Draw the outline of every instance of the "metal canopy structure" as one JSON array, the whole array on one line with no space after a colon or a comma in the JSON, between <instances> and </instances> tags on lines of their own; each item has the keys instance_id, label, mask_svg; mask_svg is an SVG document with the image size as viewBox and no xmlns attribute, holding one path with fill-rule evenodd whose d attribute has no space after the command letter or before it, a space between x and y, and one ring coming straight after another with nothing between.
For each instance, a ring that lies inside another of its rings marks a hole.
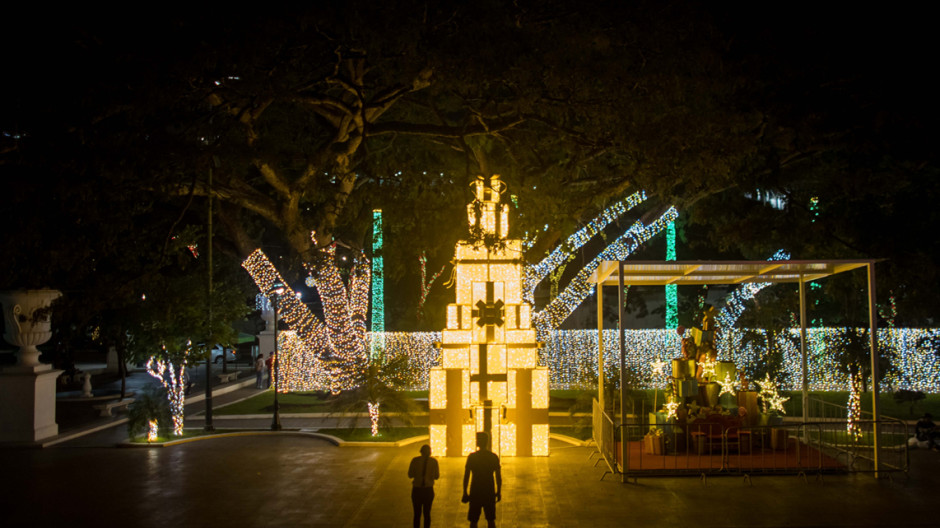
<instances>
[{"instance_id":1,"label":"metal canopy structure","mask_svg":"<svg viewBox=\"0 0 940 528\"><path fill-rule=\"evenodd\" d=\"M793 283L814 281L828 276L867 266L873 261L825 260L807 260L803 261L641 261L623 262L624 285L666 285L670 284L687 285L761 283ZM592 275L590 280L594 283L601 281L604 285L618 285L620 276L620 263L616 261L604 261Z\"/></svg>"},{"instance_id":2,"label":"metal canopy structure","mask_svg":"<svg viewBox=\"0 0 940 528\"><path fill-rule=\"evenodd\" d=\"M617 286L619 302L619 336L620 384L624 385L625 355L624 323L625 311L625 286L697 285L729 285L751 283L798 283L800 311L803 421L808 422L808 396L806 334L805 283L840 273L862 268L867 269L869 308L870 352L873 390L872 409L874 424L874 468L877 477L879 440L878 429L878 366L874 259L863 260L792 260L744 261L603 261L591 276L590 281L596 284L598 325L598 399L603 410L604 363L603 336L603 286ZM621 425L625 423L625 391L621 391ZM623 460L627 457L627 442L621 442Z\"/></svg>"}]
</instances>

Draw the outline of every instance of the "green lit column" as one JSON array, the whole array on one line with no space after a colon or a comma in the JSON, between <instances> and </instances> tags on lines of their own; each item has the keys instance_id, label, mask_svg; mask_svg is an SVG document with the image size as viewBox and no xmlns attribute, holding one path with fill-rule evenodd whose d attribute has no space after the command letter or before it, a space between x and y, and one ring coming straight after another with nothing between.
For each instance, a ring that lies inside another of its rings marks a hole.
<instances>
[{"instance_id":1,"label":"green lit column","mask_svg":"<svg viewBox=\"0 0 940 528\"><path fill-rule=\"evenodd\" d=\"M372 309L371 320L371 358L375 359L383 354L385 341L384 336L385 329L384 320L384 265L382 253L383 235L382 209L373 209L373 216L372 277L372 296L371 305Z\"/></svg>"},{"instance_id":2,"label":"green lit column","mask_svg":"<svg viewBox=\"0 0 940 528\"><path fill-rule=\"evenodd\" d=\"M665 309L665 327L668 329L676 329L678 326L678 311L677 288L677 284L666 284L665 289L666 304ZM676 232L675 221L668 223L666 234L666 261L676 261Z\"/></svg>"}]
</instances>

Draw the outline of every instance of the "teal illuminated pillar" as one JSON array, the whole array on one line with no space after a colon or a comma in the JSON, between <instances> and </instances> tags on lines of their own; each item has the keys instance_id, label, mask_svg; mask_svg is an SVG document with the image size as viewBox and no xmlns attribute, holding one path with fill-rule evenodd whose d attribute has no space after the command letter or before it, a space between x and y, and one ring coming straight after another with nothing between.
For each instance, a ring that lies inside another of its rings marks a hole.
<instances>
[{"instance_id":1,"label":"teal illuminated pillar","mask_svg":"<svg viewBox=\"0 0 940 528\"><path fill-rule=\"evenodd\" d=\"M676 329L678 326L678 311L677 288L677 284L666 284L665 289L666 302L665 311L665 327L668 329ZM676 231L675 222L670 222L667 227L666 234L666 261L676 261Z\"/></svg>"},{"instance_id":2,"label":"teal illuminated pillar","mask_svg":"<svg viewBox=\"0 0 940 528\"><path fill-rule=\"evenodd\" d=\"M372 277L371 324L372 337L371 342L371 358L375 359L383 354L385 341L384 336L385 329L384 322L384 265L382 253L383 235L382 209L373 209Z\"/></svg>"}]
</instances>

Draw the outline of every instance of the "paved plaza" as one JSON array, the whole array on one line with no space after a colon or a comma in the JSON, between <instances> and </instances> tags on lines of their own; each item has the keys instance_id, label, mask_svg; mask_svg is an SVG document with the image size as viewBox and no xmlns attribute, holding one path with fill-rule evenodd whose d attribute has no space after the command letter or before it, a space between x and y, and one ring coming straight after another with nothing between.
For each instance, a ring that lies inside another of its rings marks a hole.
<instances>
[{"instance_id":1,"label":"paved plaza","mask_svg":"<svg viewBox=\"0 0 940 528\"><path fill-rule=\"evenodd\" d=\"M319 439L296 435L273 433L196 441L165 448L70 447L0 451L0 464L5 469L1 491L3 526L108 526L383 527L411 526L410 483L406 476L409 460L418 453L418 444L393 448L338 447ZM610 476L600 482L603 469L588 460L592 449L553 442L550 458L504 458L504 499L497 509L500 526L540 527L703 526L937 526L940 522L936 514L937 452L915 452L911 474L876 481L869 476L827 476L820 481L789 476L754 478L751 486L738 477L684 478L642 478L638 484L623 484ZM460 503L463 459L442 458L432 516L436 526L465 526L465 506Z\"/></svg>"},{"instance_id":2,"label":"paved plaza","mask_svg":"<svg viewBox=\"0 0 940 528\"><path fill-rule=\"evenodd\" d=\"M216 428L247 427L258 429L244 436L202 439L164 448L114 447L127 436L119 418L89 426L113 425L39 449L0 449L3 476L0 492L0 527L34 526L211 527L411 527L410 482L406 475L410 459L418 454L419 443L398 447L340 447L306 434L265 432L271 417L231 418L216 416ZM504 500L497 507L498 527L559 527L736 526L745 527L790 526L940 526L935 497L940 484L940 454L923 450L911 452L911 471L876 480L867 474L800 478L796 476L754 476L749 483L737 476L698 478L646 478L626 485L610 474L601 482L606 466L590 456L594 450L553 440L548 458L503 458ZM464 459L440 458L441 474L432 511L434 527L465 527L466 506L460 503ZM250 383L215 398L216 407L258 393ZM203 423L202 404L197 396L187 408L187 426L199 428ZM285 418L285 427L312 427L313 420ZM147 379L135 375L135 384Z\"/></svg>"}]
</instances>

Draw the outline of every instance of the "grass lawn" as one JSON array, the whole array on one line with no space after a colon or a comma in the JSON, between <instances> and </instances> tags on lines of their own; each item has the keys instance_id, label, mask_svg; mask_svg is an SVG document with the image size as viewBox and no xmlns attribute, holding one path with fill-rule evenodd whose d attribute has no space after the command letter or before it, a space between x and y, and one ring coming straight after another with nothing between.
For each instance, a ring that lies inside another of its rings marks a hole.
<instances>
[{"instance_id":1,"label":"grass lawn","mask_svg":"<svg viewBox=\"0 0 940 528\"><path fill-rule=\"evenodd\" d=\"M881 393L879 397L879 414L905 420L915 420L921 417L926 411L936 417L940 415L940 394L926 394L926 398L913 404L905 402L897 403L892 393ZM848 399L848 391L810 391L810 397L845 407ZM787 415L792 416L800 416L802 412L802 395L800 391L789 391L790 400L786 403ZM861 394L861 401L862 411L871 412L872 392Z\"/></svg>"},{"instance_id":2,"label":"grass lawn","mask_svg":"<svg viewBox=\"0 0 940 528\"><path fill-rule=\"evenodd\" d=\"M385 430L380 430L378 436L371 436L371 430L366 428L327 428L319 429L317 432L337 437L345 441L368 442L391 442L398 441L418 436L426 436L430 433L427 427L398 427Z\"/></svg>"},{"instance_id":3,"label":"grass lawn","mask_svg":"<svg viewBox=\"0 0 940 528\"><path fill-rule=\"evenodd\" d=\"M328 392L298 392L294 393L278 394L280 413L316 413L329 412L327 400ZM266 391L255 396L245 400L214 409L213 413L217 415L235 415L268 414L273 413L273 405L274 391Z\"/></svg>"},{"instance_id":4,"label":"grass lawn","mask_svg":"<svg viewBox=\"0 0 940 528\"><path fill-rule=\"evenodd\" d=\"M316 391L279 394L280 413L326 413L330 412L328 401L329 394L325 392ZM228 405L214 409L214 415L234 415L271 414L273 410L273 391L266 391L248 399ZM573 406L578 403L578 395L584 392L579 390L552 390L550 394L550 411L555 412L567 412ZM427 410L428 391L407 391L404 393L416 400L421 409ZM579 412L591 412L590 397L584 401L583 408L579 408Z\"/></svg>"},{"instance_id":5,"label":"grass lawn","mask_svg":"<svg viewBox=\"0 0 940 528\"><path fill-rule=\"evenodd\" d=\"M883 415L906 420L917 419L927 411L940 419L940 394L927 394L925 399L912 404L904 402L899 403L894 400L893 393L882 393L879 399L879 412ZM328 392L299 392L279 395L280 411L284 413L329 413ZM550 390L550 412L568 412L573 408L578 412L591 413L591 400L595 395L595 391L575 390ZM215 409L214 413L218 415L271 414L273 410L273 391L266 391L246 400ZM654 390L636 390L629 392L633 402L632 407L639 413L648 411L653 407ZM810 391L811 396L838 405L845 406L848 396L847 391L834 391L830 392ZM786 404L787 416L799 416L801 412L802 396L798 390L787 393L790 398ZM407 391L407 395L417 400L420 407L426 411L428 391ZM862 407L866 412L871 410L871 393L862 393ZM661 405L664 401L664 394L660 390L656 401Z\"/></svg>"}]
</instances>

